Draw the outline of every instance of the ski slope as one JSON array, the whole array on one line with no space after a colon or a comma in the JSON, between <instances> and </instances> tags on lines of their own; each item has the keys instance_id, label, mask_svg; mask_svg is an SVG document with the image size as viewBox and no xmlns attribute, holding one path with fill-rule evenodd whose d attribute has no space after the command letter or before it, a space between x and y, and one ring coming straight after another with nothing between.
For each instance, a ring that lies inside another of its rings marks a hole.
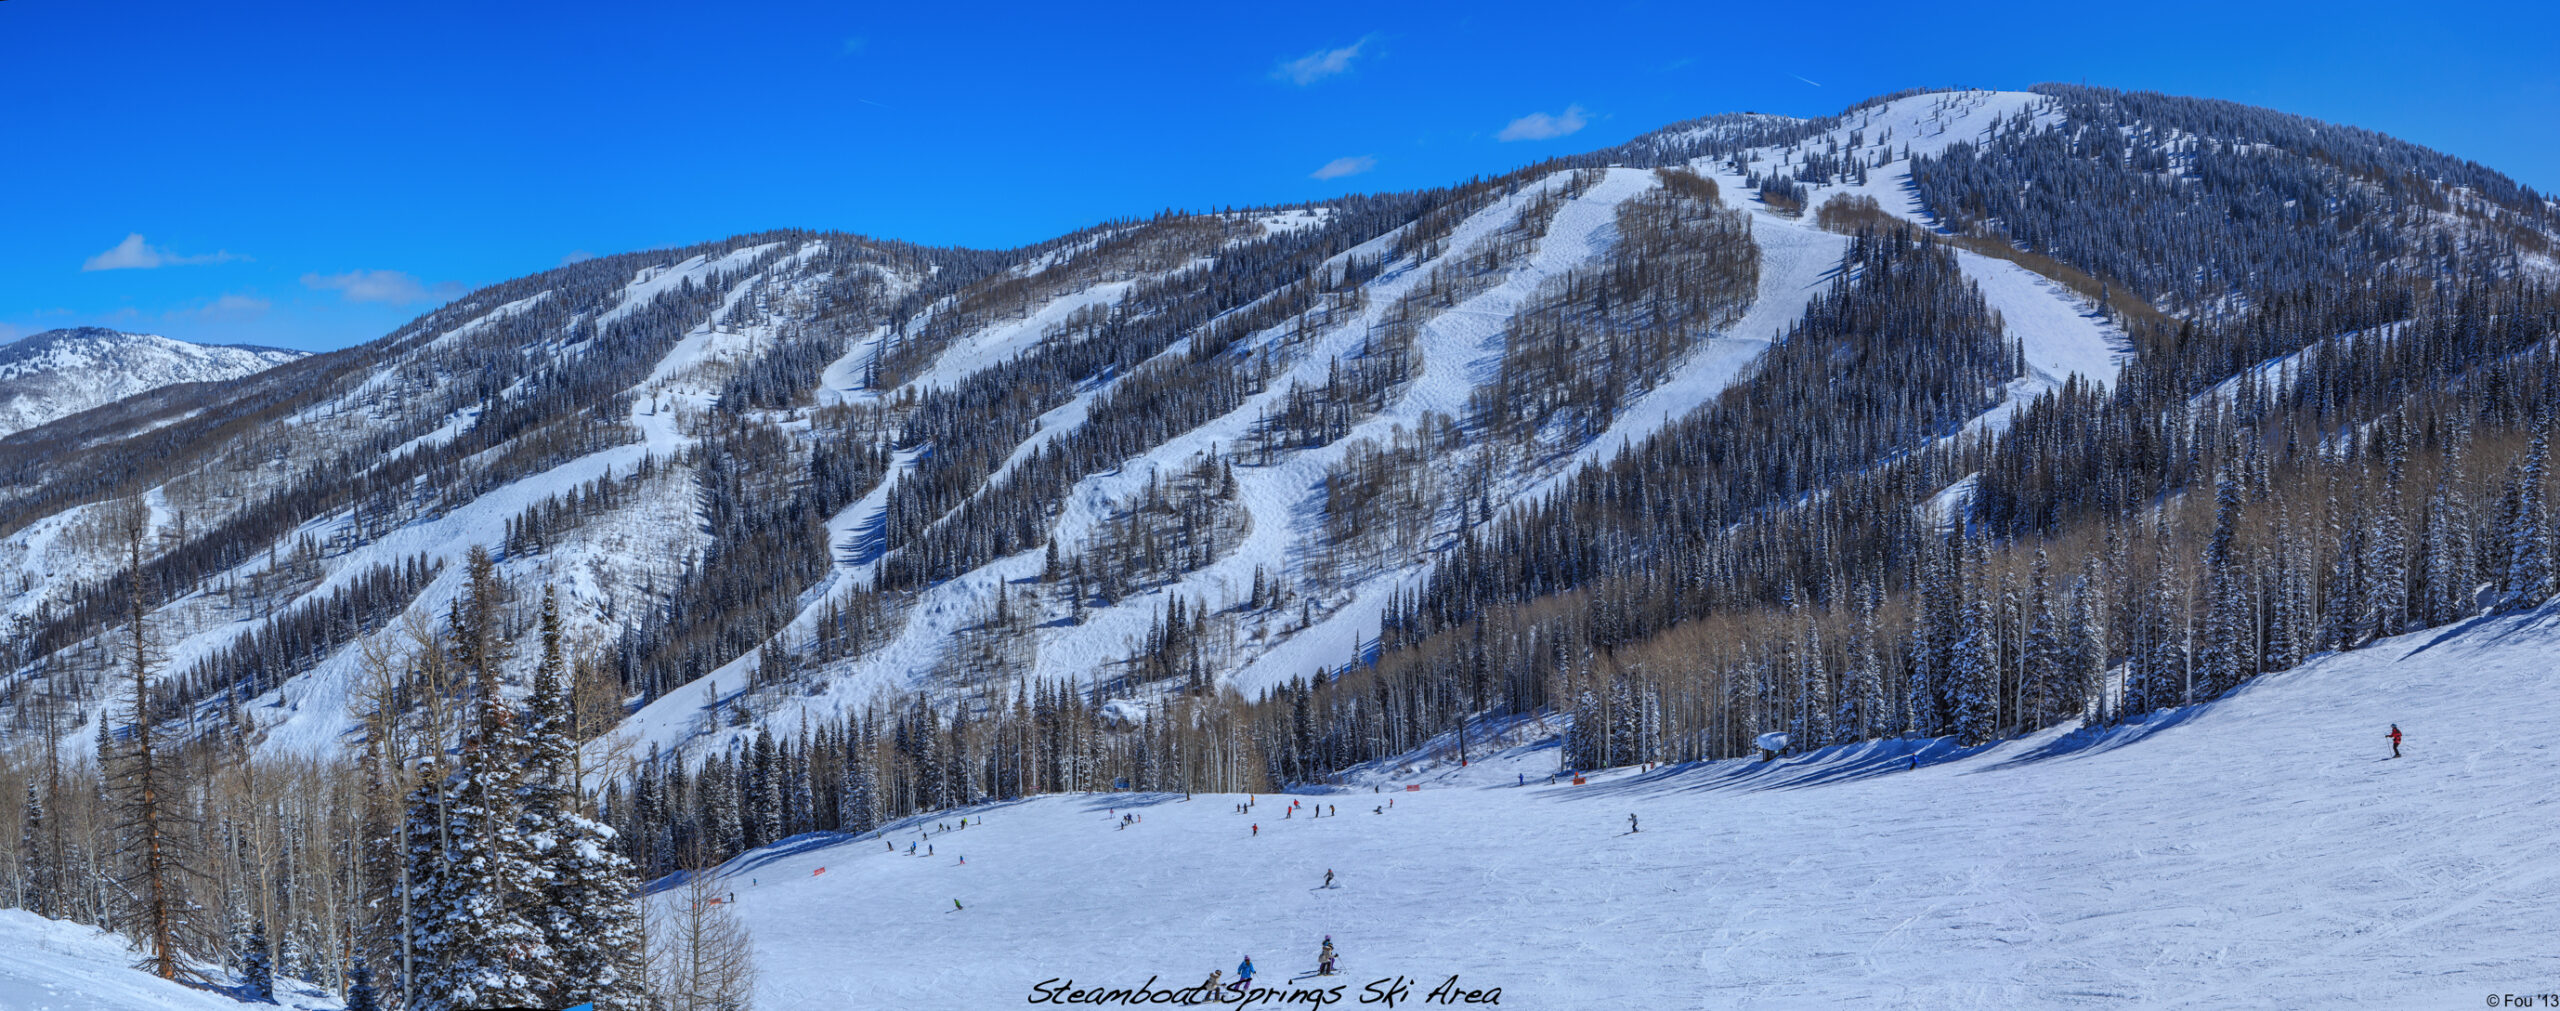
<instances>
[{"instance_id":1,"label":"ski slope","mask_svg":"<svg viewBox=\"0 0 2560 1011\"><path fill-rule=\"evenodd\" d=\"M0 1011L237 1011L245 1007L275 1007L324 1011L344 1006L336 998L310 985L282 978L276 979L276 1004L244 1004L223 991L189 988L131 967L140 956L120 937L70 922L47 919L18 909L0 909Z\"/></svg>"},{"instance_id":2,"label":"ski slope","mask_svg":"<svg viewBox=\"0 0 2560 1011\"><path fill-rule=\"evenodd\" d=\"M2229 698L2097 733L2057 731L1965 752L1942 742L1875 742L1766 763L1749 760L1595 774L1587 786L1551 785L1552 741L1529 743L1463 768L1418 757L1299 800L1338 806L1339 817L1282 816L1289 797L1267 795L1245 816L1232 796L1079 795L977 807L967 829L937 830L952 814L902 824L878 837L803 836L738 858L721 871L757 941L764 1007L992 1007L1021 1004L1038 984L1187 987L1251 954L1269 984L1311 967L1321 936L1341 946L1345 1005L1378 978L1421 979L1402 1007L1452 974L1516 1007L1795 1008L1844 1004L1890 1007L2478 1007L2484 994L2549 990L2549 955L2560 941L2547 901L2560 881L2560 767L2549 735L2516 716L2560 708L2560 612L2545 610L2398 638L2254 682ZM2395 721L2409 734L2407 758L2392 762L2382 733ZM910 841L932 845L933 857L904 855ZM1145 818L1121 830L1114 810Z\"/></svg>"}]
</instances>

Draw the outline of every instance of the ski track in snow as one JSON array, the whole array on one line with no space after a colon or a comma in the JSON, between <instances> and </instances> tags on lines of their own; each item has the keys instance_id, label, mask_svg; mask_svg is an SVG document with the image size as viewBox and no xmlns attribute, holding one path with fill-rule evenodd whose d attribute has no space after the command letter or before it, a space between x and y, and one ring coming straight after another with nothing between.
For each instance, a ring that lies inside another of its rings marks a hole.
<instances>
[{"instance_id":1,"label":"ski track in snow","mask_svg":"<svg viewBox=\"0 0 2560 1011\"><path fill-rule=\"evenodd\" d=\"M1235 468L1239 498L1252 518L1244 543L1217 561L1113 608L1088 612L1086 624L1043 629L1038 672L1042 677L1087 677L1143 640L1169 593L1203 600L1214 610L1238 603L1248 596L1255 566L1293 582L1308 561L1292 557L1310 524L1321 523L1320 487L1324 475L1358 438L1386 444L1396 428L1414 429L1427 412L1463 419L1469 393L1493 376L1503 354L1502 329L1546 280L1589 262L1614 242L1615 207L1655 184L1650 172L1614 168L1600 183L1558 209L1538 245L1501 283L1431 318L1416 339L1423 369L1386 408L1355 425L1346 436L1317 449L1289 452L1268 466ZM1057 528L1069 543L1080 543L1157 475L1171 476L1212 447L1239 445L1266 407L1280 403L1293 380L1319 386L1333 358L1351 353L1387 309L1436 265L1426 263L1375 283L1363 316L1320 336L1267 390L1221 418L1163 444L1118 470L1080 481ZM1409 565L1364 580L1347 605L1258 655L1226 680L1246 692L1349 660L1359 641L1376 635L1376 599L1420 574ZM1509 225L1537 194L1562 182L1553 176L1471 216L1453 231L1445 247L1454 254Z\"/></svg>"},{"instance_id":2,"label":"ski track in snow","mask_svg":"<svg viewBox=\"0 0 2560 1011\"><path fill-rule=\"evenodd\" d=\"M805 835L737 858L720 871L757 943L765 1002L792 1007L1000 1006L1020 1002L1040 981L1071 976L1078 986L1189 986L1251 954L1269 983L1307 969L1324 934L1341 946L1349 1004L1369 981L1395 975L1502 987L1505 1007L1802 1007L1856 1003L1931 1008L2477 1006L2481 994L2532 988L2560 934L2544 907L2560 862L2560 768L2546 735L2516 731L2512 714L2560 708L2560 613L2547 610L2414 634L2260 679L2227 699L2096 732L2055 730L1966 752L1943 741L1875 741L1762 763L1752 759L1595 773L1587 786L1545 785L1557 759L1551 738L1481 758L1466 768L1413 755L1296 799L1339 806L1340 817L1282 816L1290 795L1264 795L1250 816L1233 813L1241 795L1082 794L978 806L970 828L940 831L953 812L908 820L874 836ZM2411 734L2406 760L2391 761L2381 733L2395 721ZM909 841L932 843L934 858L904 855ZM1114 810L1146 819L1120 830Z\"/></svg>"}]
</instances>

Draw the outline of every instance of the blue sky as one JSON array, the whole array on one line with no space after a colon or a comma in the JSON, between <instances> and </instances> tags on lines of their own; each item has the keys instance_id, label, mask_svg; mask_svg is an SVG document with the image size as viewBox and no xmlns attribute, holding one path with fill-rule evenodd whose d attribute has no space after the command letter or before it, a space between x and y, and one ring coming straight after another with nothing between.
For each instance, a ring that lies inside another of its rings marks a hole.
<instances>
[{"instance_id":1,"label":"blue sky","mask_svg":"<svg viewBox=\"0 0 2560 1011\"><path fill-rule=\"evenodd\" d=\"M294 5L12 0L0 4L0 291L0 339L80 323L318 350L375 338L458 292L593 254L675 245L774 227L831 228L937 244L1018 245L1110 217L1432 186L1616 142L1674 120L1730 110L1826 115L1866 96L1918 85L2024 86L2055 79L2225 98L2381 130L2493 166L2545 192L2560 191L2560 4L1967 4L1960 16L1936 4L1173 5L1098 11L1085 5L516 3Z\"/></svg>"}]
</instances>

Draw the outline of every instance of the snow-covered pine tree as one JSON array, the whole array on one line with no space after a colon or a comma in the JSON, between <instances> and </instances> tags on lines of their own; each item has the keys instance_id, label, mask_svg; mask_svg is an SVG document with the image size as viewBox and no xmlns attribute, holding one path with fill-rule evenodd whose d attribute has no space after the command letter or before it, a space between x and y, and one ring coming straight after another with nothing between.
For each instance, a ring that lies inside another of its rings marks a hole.
<instances>
[{"instance_id":1,"label":"snow-covered pine tree","mask_svg":"<svg viewBox=\"0 0 2560 1011\"><path fill-rule=\"evenodd\" d=\"M2361 644L2356 634L2361 622L2361 569L2365 555L2361 520L2339 504L2333 492L2329 505L2330 551L2315 650L2345 650Z\"/></svg>"},{"instance_id":2,"label":"snow-covered pine tree","mask_svg":"<svg viewBox=\"0 0 2560 1011\"><path fill-rule=\"evenodd\" d=\"M1819 627L1808 614L1803 626L1797 652L1799 709L1802 721L1794 740L1795 748L1809 751L1832 743L1834 720L1831 678L1822 650Z\"/></svg>"},{"instance_id":3,"label":"snow-covered pine tree","mask_svg":"<svg viewBox=\"0 0 2560 1011\"><path fill-rule=\"evenodd\" d=\"M2084 558L2082 574L2074 583L2064 642L2064 662L2067 668L2067 682L2078 705L2095 707L2095 719L2103 721L2114 717L2105 708L2109 651L2106 601L2098 588L2101 584L2100 556L2092 554Z\"/></svg>"},{"instance_id":4,"label":"snow-covered pine tree","mask_svg":"<svg viewBox=\"0 0 2560 1011\"><path fill-rule=\"evenodd\" d=\"M2549 534L2545 490L2549 446L2547 432L2538 428L2523 455L2511 469L2505 496L2507 508L2503 530L2505 551L2508 561L2501 587L2507 608L2534 607L2553 596L2554 570Z\"/></svg>"},{"instance_id":5,"label":"snow-covered pine tree","mask_svg":"<svg viewBox=\"0 0 2560 1011\"><path fill-rule=\"evenodd\" d=\"M766 845L780 838L780 817L775 744L769 728L760 727L749 755L748 790L746 801L744 846L750 849Z\"/></svg>"},{"instance_id":6,"label":"snow-covered pine tree","mask_svg":"<svg viewBox=\"0 0 2560 1011\"><path fill-rule=\"evenodd\" d=\"M539 1006L556 983L557 971L536 920L542 907L542 886L520 823L521 769L528 752L512 708L499 690L498 668L505 646L496 626L500 588L485 550L473 550L469 586L449 613L449 650L458 667L474 675L476 724L452 766L434 786L413 795L410 824L413 900L412 944L416 970L407 1006L420 1011L439 1011L497 1005Z\"/></svg>"},{"instance_id":7,"label":"snow-covered pine tree","mask_svg":"<svg viewBox=\"0 0 2560 1011\"><path fill-rule=\"evenodd\" d=\"M36 783L32 778L27 782L22 818L16 893L18 906L40 916L50 915L54 885L52 869L47 857L48 848L44 843L46 827L44 806Z\"/></svg>"},{"instance_id":8,"label":"snow-covered pine tree","mask_svg":"<svg viewBox=\"0 0 2560 1011\"><path fill-rule=\"evenodd\" d=\"M244 1000L255 1002L274 1002L274 975L273 954L264 920L259 918L253 922L238 955L241 981L239 990Z\"/></svg>"},{"instance_id":9,"label":"snow-covered pine tree","mask_svg":"<svg viewBox=\"0 0 2560 1011\"><path fill-rule=\"evenodd\" d=\"M2018 720L2022 730L2040 727L2077 709L2070 704L2076 697L2063 617L2057 610L2046 551L2038 548L2029 584L2029 618L2023 662L2023 708Z\"/></svg>"},{"instance_id":10,"label":"snow-covered pine tree","mask_svg":"<svg viewBox=\"0 0 2560 1011\"><path fill-rule=\"evenodd\" d=\"M542 616L543 654L533 682L520 824L541 886L539 907L532 913L552 970L545 1000L550 1007L592 1002L601 1011L641 1011L641 935L630 863L615 845L615 832L586 812L575 763L576 749L555 594L546 589Z\"/></svg>"},{"instance_id":11,"label":"snow-covered pine tree","mask_svg":"<svg viewBox=\"0 0 2560 1011\"><path fill-rule=\"evenodd\" d=\"M2362 631L2366 640L2397 635L2407 630L2409 550L2407 527L2402 512L2399 490L2405 470L2405 449L2396 432L2386 435L2384 480L2376 488L2364 575L2367 613Z\"/></svg>"},{"instance_id":12,"label":"snow-covered pine tree","mask_svg":"<svg viewBox=\"0 0 2560 1011\"><path fill-rule=\"evenodd\" d=\"M1996 736L1999 717L1999 678L1996 633L1988 592L1961 578L1955 582L1962 597L1959 636L1951 648L1948 669L1949 688L1953 694L1951 731L1961 744L1971 746L1989 742Z\"/></svg>"},{"instance_id":13,"label":"snow-covered pine tree","mask_svg":"<svg viewBox=\"0 0 2560 1011\"><path fill-rule=\"evenodd\" d=\"M2227 467L2216 475L2215 527L2204 551L2207 619L2204 640L2196 660L2199 695L2212 698L2238 685L2247 672L2257 632L2251 613L2252 600L2234 540L2241 507L2241 487Z\"/></svg>"},{"instance_id":14,"label":"snow-covered pine tree","mask_svg":"<svg viewBox=\"0 0 2560 1011\"><path fill-rule=\"evenodd\" d=\"M348 985L345 997L345 1011L382 1011L381 996L374 982L370 966L362 954L357 954L348 975Z\"/></svg>"}]
</instances>

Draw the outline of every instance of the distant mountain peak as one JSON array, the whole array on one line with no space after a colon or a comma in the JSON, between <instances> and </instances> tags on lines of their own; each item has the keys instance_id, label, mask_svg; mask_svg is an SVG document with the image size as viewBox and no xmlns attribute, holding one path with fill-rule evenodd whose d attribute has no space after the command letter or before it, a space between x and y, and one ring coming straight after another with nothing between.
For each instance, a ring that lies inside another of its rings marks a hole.
<instances>
[{"instance_id":1,"label":"distant mountain peak","mask_svg":"<svg viewBox=\"0 0 2560 1011\"><path fill-rule=\"evenodd\" d=\"M250 345L206 345L158 335L86 326L45 331L0 347L0 436L13 433L148 391L182 383L215 382L240 378L305 356L306 352Z\"/></svg>"}]
</instances>

